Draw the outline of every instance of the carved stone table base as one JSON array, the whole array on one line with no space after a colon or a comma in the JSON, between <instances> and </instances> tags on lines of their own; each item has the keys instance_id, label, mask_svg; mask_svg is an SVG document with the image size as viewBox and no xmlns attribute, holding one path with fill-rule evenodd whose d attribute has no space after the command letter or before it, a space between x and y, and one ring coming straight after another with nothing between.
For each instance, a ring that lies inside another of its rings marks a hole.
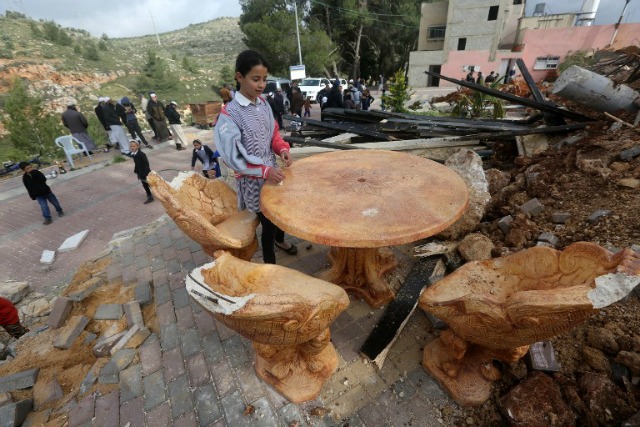
<instances>
[{"instance_id":1,"label":"carved stone table base","mask_svg":"<svg viewBox=\"0 0 640 427\"><path fill-rule=\"evenodd\" d=\"M491 396L491 383L501 378L502 372L492 364L495 359L508 363L516 361L526 354L529 346L525 346L514 349L507 349L500 351L469 343L457 336L451 330L442 332L441 337L428 344L424 349L422 364L425 370L439 382L448 392L455 401L462 406L478 406L485 402Z\"/></svg>"},{"instance_id":2,"label":"carved stone table base","mask_svg":"<svg viewBox=\"0 0 640 427\"><path fill-rule=\"evenodd\" d=\"M320 273L318 277L323 280L339 285L347 292L362 298L373 308L377 308L393 300L394 294L389 285L382 277L397 266L397 262L390 248L354 248L332 247L328 255L332 264L330 268Z\"/></svg>"},{"instance_id":3,"label":"carved stone table base","mask_svg":"<svg viewBox=\"0 0 640 427\"><path fill-rule=\"evenodd\" d=\"M319 336L303 344L291 346L276 346L252 342L256 351L255 368L258 376L273 387L290 401L297 404L317 398L325 381L335 372L338 364L337 354L334 347L330 342L329 328Z\"/></svg>"}]
</instances>

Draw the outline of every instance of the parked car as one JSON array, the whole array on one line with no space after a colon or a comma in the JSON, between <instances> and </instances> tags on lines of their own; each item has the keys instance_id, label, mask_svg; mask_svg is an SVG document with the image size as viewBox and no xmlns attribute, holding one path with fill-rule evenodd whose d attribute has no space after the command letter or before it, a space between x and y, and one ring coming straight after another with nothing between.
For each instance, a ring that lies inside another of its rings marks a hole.
<instances>
[{"instance_id":1,"label":"parked car","mask_svg":"<svg viewBox=\"0 0 640 427\"><path fill-rule=\"evenodd\" d=\"M291 81L287 79L276 77L267 77L267 83L263 92L265 95L271 92L275 93L279 88L282 92L284 101L285 111L289 111L290 103L288 98L287 93L291 86Z\"/></svg>"},{"instance_id":2,"label":"parked car","mask_svg":"<svg viewBox=\"0 0 640 427\"><path fill-rule=\"evenodd\" d=\"M304 79L300 82L299 87L305 100L308 96L312 102L316 102L316 97L318 92L324 88L327 84L332 85L329 79L322 77L313 77Z\"/></svg>"}]
</instances>

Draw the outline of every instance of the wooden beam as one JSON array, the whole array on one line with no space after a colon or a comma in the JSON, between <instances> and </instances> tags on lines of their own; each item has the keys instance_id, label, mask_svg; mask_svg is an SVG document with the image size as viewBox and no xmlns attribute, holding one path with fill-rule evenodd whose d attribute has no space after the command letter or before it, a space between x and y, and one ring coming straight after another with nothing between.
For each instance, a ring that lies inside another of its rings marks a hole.
<instances>
[{"instance_id":1,"label":"wooden beam","mask_svg":"<svg viewBox=\"0 0 640 427\"><path fill-rule=\"evenodd\" d=\"M520 69L521 73L531 92L533 97L537 102L544 103L555 106L555 104L548 102L540 91L528 70L525 63L521 58L517 58L516 63ZM549 126L556 126L565 125L566 121L561 116L547 112L542 112L545 123Z\"/></svg>"},{"instance_id":2,"label":"wooden beam","mask_svg":"<svg viewBox=\"0 0 640 427\"><path fill-rule=\"evenodd\" d=\"M368 136L380 140L395 140L392 136L372 130L365 126L367 125L351 123L337 123L322 121L306 118L301 118L288 115L284 115L283 119L300 122L317 127L335 130L342 132L357 133L355 134Z\"/></svg>"},{"instance_id":3,"label":"wooden beam","mask_svg":"<svg viewBox=\"0 0 640 427\"><path fill-rule=\"evenodd\" d=\"M357 146L351 145L342 144L326 142L318 140L301 138L289 136L284 136L283 139L289 143L293 143L310 146L316 146L325 148L329 148L341 150L346 150L359 149Z\"/></svg>"},{"instance_id":4,"label":"wooden beam","mask_svg":"<svg viewBox=\"0 0 640 427\"><path fill-rule=\"evenodd\" d=\"M561 126L545 127L533 128L517 131L518 130L489 133L480 133L464 135L453 139L460 140L474 140L511 138L517 136L537 134L548 134L569 132L586 128L589 124L585 123L579 123L577 124L573 124Z\"/></svg>"}]
</instances>

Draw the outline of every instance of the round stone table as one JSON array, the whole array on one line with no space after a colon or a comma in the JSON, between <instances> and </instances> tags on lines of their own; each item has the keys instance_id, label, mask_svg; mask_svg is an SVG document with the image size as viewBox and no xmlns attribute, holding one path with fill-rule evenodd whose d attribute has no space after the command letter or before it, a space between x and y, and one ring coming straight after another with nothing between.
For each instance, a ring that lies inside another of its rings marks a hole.
<instances>
[{"instance_id":1,"label":"round stone table","mask_svg":"<svg viewBox=\"0 0 640 427\"><path fill-rule=\"evenodd\" d=\"M329 255L332 266L320 274L323 279L340 285L348 292L364 298L372 307L378 307L394 299L393 292L382 276L398 265L392 253L386 246L404 244L437 234L455 222L468 207L468 193L466 185L457 173L441 164L413 155L381 150L349 150L319 154L296 161L284 171L285 178L280 185L265 183L261 193L261 211L276 225L293 236L333 247Z\"/></svg>"}]
</instances>

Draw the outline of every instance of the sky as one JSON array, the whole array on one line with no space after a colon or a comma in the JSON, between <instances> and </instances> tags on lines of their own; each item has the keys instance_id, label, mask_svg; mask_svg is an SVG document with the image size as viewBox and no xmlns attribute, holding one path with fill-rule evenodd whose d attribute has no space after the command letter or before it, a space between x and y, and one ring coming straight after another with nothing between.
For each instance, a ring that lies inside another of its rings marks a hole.
<instances>
[{"instance_id":1,"label":"sky","mask_svg":"<svg viewBox=\"0 0 640 427\"><path fill-rule=\"evenodd\" d=\"M53 20L63 26L85 29L97 37L105 33L111 38L153 34L154 30L151 18L152 13L156 28L159 33L180 29L192 24L203 22L220 17L238 17L242 13L238 0L61 0L0 0L0 12L4 13L7 9L23 13L33 18ZM526 0L526 12L528 16L532 14L536 3L546 3L546 13L577 12L585 0ZM626 0L601 0L595 24L608 24L617 22ZM640 22L640 0L630 0L626 16L623 22Z\"/></svg>"}]
</instances>

